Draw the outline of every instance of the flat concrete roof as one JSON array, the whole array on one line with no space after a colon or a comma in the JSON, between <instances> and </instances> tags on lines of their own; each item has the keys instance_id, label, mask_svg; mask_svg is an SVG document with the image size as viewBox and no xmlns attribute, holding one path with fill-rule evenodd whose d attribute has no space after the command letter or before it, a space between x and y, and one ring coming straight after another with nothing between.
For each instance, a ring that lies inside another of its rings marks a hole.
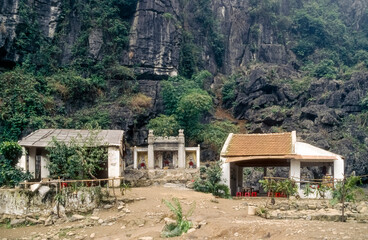
<instances>
[{"instance_id":1,"label":"flat concrete roof","mask_svg":"<svg viewBox=\"0 0 368 240\"><path fill-rule=\"evenodd\" d=\"M101 146L120 146L123 138L124 130L87 130L65 129L39 129L25 137L18 142L21 146L28 147L47 147L54 137L58 141L69 143L72 139L81 138L83 139L89 137L93 131L96 131L98 140Z\"/></svg>"}]
</instances>

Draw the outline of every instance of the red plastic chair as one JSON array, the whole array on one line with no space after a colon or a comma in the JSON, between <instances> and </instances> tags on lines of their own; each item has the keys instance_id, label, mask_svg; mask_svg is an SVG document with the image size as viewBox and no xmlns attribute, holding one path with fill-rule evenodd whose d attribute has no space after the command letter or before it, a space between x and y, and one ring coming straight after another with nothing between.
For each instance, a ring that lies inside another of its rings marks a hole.
<instances>
[{"instance_id":1,"label":"red plastic chair","mask_svg":"<svg viewBox=\"0 0 368 240\"><path fill-rule=\"evenodd\" d=\"M257 197L257 192L252 192L251 196L253 197Z\"/></svg>"},{"instance_id":2,"label":"red plastic chair","mask_svg":"<svg viewBox=\"0 0 368 240\"><path fill-rule=\"evenodd\" d=\"M276 192L275 195L275 197L280 197L281 196L279 192Z\"/></svg>"},{"instance_id":3,"label":"red plastic chair","mask_svg":"<svg viewBox=\"0 0 368 240\"><path fill-rule=\"evenodd\" d=\"M241 197L242 195L242 193L241 192L237 192L236 195L236 197Z\"/></svg>"},{"instance_id":4,"label":"red plastic chair","mask_svg":"<svg viewBox=\"0 0 368 240\"><path fill-rule=\"evenodd\" d=\"M249 192L245 192L244 195L244 197L250 197L250 193Z\"/></svg>"}]
</instances>

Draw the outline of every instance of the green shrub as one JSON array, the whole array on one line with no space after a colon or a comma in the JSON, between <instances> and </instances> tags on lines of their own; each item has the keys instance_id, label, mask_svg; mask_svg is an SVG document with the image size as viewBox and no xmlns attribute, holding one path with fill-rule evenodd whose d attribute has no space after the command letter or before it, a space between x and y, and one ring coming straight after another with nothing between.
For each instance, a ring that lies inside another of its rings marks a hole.
<instances>
[{"instance_id":1,"label":"green shrub","mask_svg":"<svg viewBox=\"0 0 368 240\"><path fill-rule=\"evenodd\" d=\"M277 182L273 179L262 179L264 180L259 180L259 182L264 190L270 194L271 194L271 203L274 204L275 204L275 194L277 190Z\"/></svg>"},{"instance_id":2,"label":"green shrub","mask_svg":"<svg viewBox=\"0 0 368 240\"><path fill-rule=\"evenodd\" d=\"M357 186L362 184L362 182L361 177L357 176L351 176L349 177L344 179L335 184L332 194L331 204L334 205L337 203L341 203L342 207L341 208L341 220L343 223L346 219L344 215L345 215L345 202L355 202L357 194L359 193L363 193L363 190Z\"/></svg>"},{"instance_id":3,"label":"green shrub","mask_svg":"<svg viewBox=\"0 0 368 240\"><path fill-rule=\"evenodd\" d=\"M212 99L206 91L198 89L199 90L194 90L183 96L181 98L178 103L176 111L176 115L179 123L181 127L183 127L185 131L187 136L191 139L196 139L201 130L201 125L200 121L204 114L213 108Z\"/></svg>"},{"instance_id":4,"label":"green shrub","mask_svg":"<svg viewBox=\"0 0 368 240\"><path fill-rule=\"evenodd\" d=\"M276 191L279 192L283 193L285 195L289 198L291 196L295 195L298 191L298 187L295 182L295 181L288 179L286 179L282 181L278 181L277 184Z\"/></svg>"},{"instance_id":5,"label":"green shrub","mask_svg":"<svg viewBox=\"0 0 368 240\"><path fill-rule=\"evenodd\" d=\"M193 81L196 82L199 87L203 89L208 89L210 85L212 82L213 76L209 71L205 70L204 70L197 73L192 76Z\"/></svg>"},{"instance_id":6,"label":"green shrub","mask_svg":"<svg viewBox=\"0 0 368 240\"><path fill-rule=\"evenodd\" d=\"M308 183L304 186L303 192L305 197L310 197L308 196L315 193L315 189Z\"/></svg>"},{"instance_id":7,"label":"green shrub","mask_svg":"<svg viewBox=\"0 0 368 240\"><path fill-rule=\"evenodd\" d=\"M0 153L4 158L8 160L10 165L13 167L17 164L19 159L22 155L22 149L20 145L18 143L14 142L4 142L0 144Z\"/></svg>"},{"instance_id":8,"label":"green shrub","mask_svg":"<svg viewBox=\"0 0 368 240\"><path fill-rule=\"evenodd\" d=\"M187 213L188 214L183 214L183 211L180 203L178 199L173 197L172 202L172 203L166 200L162 200L162 201L172 212L175 216L176 224L173 224L165 225L164 229L163 229L161 234L164 238L180 236L184 233L185 233L191 228L192 224L188 219L193 213L194 210L196 205L195 202L193 203Z\"/></svg>"},{"instance_id":9,"label":"green shrub","mask_svg":"<svg viewBox=\"0 0 368 240\"><path fill-rule=\"evenodd\" d=\"M71 70L64 71L60 71L49 78L48 79L51 88L53 92L59 95L64 101L68 101L72 104L83 102L94 102L99 93L101 89L105 87L105 83L104 80L97 76L93 76L89 78L85 78L80 75L75 71Z\"/></svg>"},{"instance_id":10,"label":"green shrub","mask_svg":"<svg viewBox=\"0 0 368 240\"><path fill-rule=\"evenodd\" d=\"M43 87L38 78L28 73L23 68L15 68L14 70L0 74L0 85L2 90L0 92L0 141L18 140L18 139L24 131L33 125L33 127L41 127L45 123L39 117L47 114L46 106L53 110L53 103L49 101L41 91ZM35 120L41 120L36 123ZM48 102L50 105L46 105Z\"/></svg>"},{"instance_id":11,"label":"green shrub","mask_svg":"<svg viewBox=\"0 0 368 240\"><path fill-rule=\"evenodd\" d=\"M174 18L174 16L170 13L166 12L163 14L162 15L165 19L170 20Z\"/></svg>"},{"instance_id":12,"label":"green shrub","mask_svg":"<svg viewBox=\"0 0 368 240\"><path fill-rule=\"evenodd\" d=\"M236 76L231 76L231 77L226 79L222 88L222 99L223 103L222 103L225 108L231 108L236 98Z\"/></svg>"},{"instance_id":13,"label":"green shrub","mask_svg":"<svg viewBox=\"0 0 368 240\"><path fill-rule=\"evenodd\" d=\"M0 187L3 186L13 187L18 185L21 182L32 179L32 175L28 172L23 172L21 168L20 170L18 167L11 166L10 162L6 159L5 158L0 156Z\"/></svg>"},{"instance_id":14,"label":"green shrub","mask_svg":"<svg viewBox=\"0 0 368 240\"><path fill-rule=\"evenodd\" d=\"M239 127L230 122L226 120L224 121L214 121L206 125L205 126L201 134L201 139L205 144L209 145L211 149L215 151L218 155L220 153L221 149L229 134L230 133L236 133L239 131Z\"/></svg>"},{"instance_id":15,"label":"green shrub","mask_svg":"<svg viewBox=\"0 0 368 240\"><path fill-rule=\"evenodd\" d=\"M194 75L191 80L181 76L170 78L166 81L162 81L162 94L166 115L174 115L174 118L178 121L180 128L184 129L188 141L194 140L197 141L202 130L203 126L200 122L203 116L211 110L213 105L212 102L212 97L205 91L201 89L206 79L211 76L209 72L204 71Z\"/></svg>"},{"instance_id":16,"label":"green shrub","mask_svg":"<svg viewBox=\"0 0 368 240\"><path fill-rule=\"evenodd\" d=\"M153 130L155 135L160 136L176 136L180 127L177 121L173 115L169 116L162 114L155 118L150 120L147 126L148 129L152 129Z\"/></svg>"},{"instance_id":17,"label":"green shrub","mask_svg":"<svg viewBox=\"0 0 368 240\"><path fill-rule=\"evenodd\" d=\"M361 177L357 176L351 176L335 184L335 186L333 190L333 199L331 200L331 204L335 204L339 202L354 202L357 194L363 191L362 190L362 189L357 186L362 184Z\"/></svg>"},{"instance_id":18,"label":"green shrub","mask_svg":"<svg viewBox=\"0 0 368 240\"><path fill-rule=\"evenodd\" d=\"M19 168L15 165L19 162L18 161L22 154L22 148L18 143L14 142L3 142L0 146L0 187L3 186L13 187L17 185L21 182L26 180L30 180L32 177L29 172L24 172Z\"/></svg>"},{"instance_id":19,"label":"green shrub","mask_svg":"<svg viewBox=\"0 0 368 240\"><path fill-rule=\"evenodd\" d=\"M319 63L318 64L313 71L313 76L318 77L316 78L321 78L323 77L329 79L336 79L337 74L337 70L334 65L334 62L331 60L324 59Z\"/></svg>"},{"instance_id":20,"label":"green shrub","mask_svg":"<svg viewBox=\"0 0 368 240\"><path fill-rule=\"evenodd\" d=\"M200 192L211 193L215 196L221 197L224 198L229 198L230 196L230 191L227 185L220 183L221 182L222 170L221 166L222 162L221 161L217 161L217 162L208 168L206 169L205 173L202 174L206 176L206 178L205 179L197 178L194 183L194 190Z\"/></svg>"},{"instance_id":21,"label":"green shrub","mask_svg":"<svg viewBox=\"0 0 368 240\"><path fill-rule=\"evenodd\" d=\"M187 78L191 78L194 73L197 72L198 68L199 56L199 49L193 42L193 37L189 32L185 31L184 30L183 35L182 45L180 49L179 68L179 74Z\"/></svg>"}]
</instances>

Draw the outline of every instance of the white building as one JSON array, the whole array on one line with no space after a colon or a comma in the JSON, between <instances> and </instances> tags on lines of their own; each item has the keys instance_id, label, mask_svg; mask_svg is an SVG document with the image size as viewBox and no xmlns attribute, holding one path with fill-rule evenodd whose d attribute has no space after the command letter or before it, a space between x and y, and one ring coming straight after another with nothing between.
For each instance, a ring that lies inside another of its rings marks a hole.
<instances>
[{"instance_id":1,"label":"white building","mask_svg":"<svg viewBox=\"0 0 368 240\"><path fill-rule=\"evenodd\" d=\"M289 177L297 181L301 181L301 167L316 166L324 167L327 175L336 180L342 180L344 177L344 160L342 156L333 153L303 142L297 141L295 131L291 132L270 134L229 134L229 135L222 149L221 153L223 181L231 190L232 195L235 195L239 188L243 187L243 168L246 167L277 167L290 167ZM300 191L300 184L298 184L299 189Z\"/></svg>"},{"instance_id":2,"label":"white building","mask_svg":"<svg viewBox=\"0 0 368 240\"><path fill-rule=\"evenodd\" d=\"M154 136L153 130L149 130L148 141L148 147L134 147L133 151L134 153L134 169L173 169L177 168L181 169L190 168L200 168L200 146L196 147L185 147L185 139L183 130L179 130L179 135L175 137L176 136L164 137L158 136Z\"/></svg>"},{"instance_id":3,"label":"white building","mask_svg":"<svg viewBox=\"0 0 368 240\"><path fill-rule=\"evenodd\" d=\"M49 160L47 156L48 154L46 147L49 146L53 138L61 142L68 143L73 139L86 139L93 133L89 130L59 129L39 129L20 140L19 143L23 149L23 154L18 164L22 168L26 171L29 171L33 176L35 180L39 180L49 177L49 169L46 167ZM108 155L107 164L104 165L105 170L98 172L98 178L106 178L121 177L124 169L123 158L124 146L123 139L124 131L120 130L98 130L96 138L101 147L106 147L108 150ZM120 180L115 180L114 185L116 186L120 185Z\"/></svg>"}]
</instances>

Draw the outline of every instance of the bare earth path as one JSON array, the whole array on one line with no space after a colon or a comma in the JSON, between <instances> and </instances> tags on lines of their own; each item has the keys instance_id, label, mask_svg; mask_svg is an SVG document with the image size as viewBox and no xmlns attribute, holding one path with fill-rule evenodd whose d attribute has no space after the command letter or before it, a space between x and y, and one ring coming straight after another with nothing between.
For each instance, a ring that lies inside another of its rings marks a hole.
<instances>
[{"instance_id":1,"label":"bare earth path","mask_svg":"<svg viewBox=\"0 0 368 240\"><path fill-rule=\"evenodd\" d=\"M346 223L297 220L269 220L254 216L247 216L244 205L248 200L239 200L217 199L218 203L210 201L215 198L211 195L177 188L157 187L135 188L127 192L126 197L131 198L145 198L145 200L128 203L125 209L119 212L115 207L108 210L102 210L96 215L104 221L104 225L98 224L94 226L89 226L88 222L93 222L90 215L84 220L77 222L68 222L47 227L38 225L8 229L3 225L0 229L0 239L91 239L91 235L96 239L138 239L144 237L151 237L155 239L160 239L160 233L164 223L164 218L171 215L168 209L162 202L162 198L169 200L174 197L180 199L185 213L192 202L196 201L196 208L191 219L195 222L202 223L201 227L193 232L173 239L279 239L293 239L297 240L312 239L368 239L368 224L350 222ZM265 201L263 198L258 201Z\"/></svg>"}]
</instances>

